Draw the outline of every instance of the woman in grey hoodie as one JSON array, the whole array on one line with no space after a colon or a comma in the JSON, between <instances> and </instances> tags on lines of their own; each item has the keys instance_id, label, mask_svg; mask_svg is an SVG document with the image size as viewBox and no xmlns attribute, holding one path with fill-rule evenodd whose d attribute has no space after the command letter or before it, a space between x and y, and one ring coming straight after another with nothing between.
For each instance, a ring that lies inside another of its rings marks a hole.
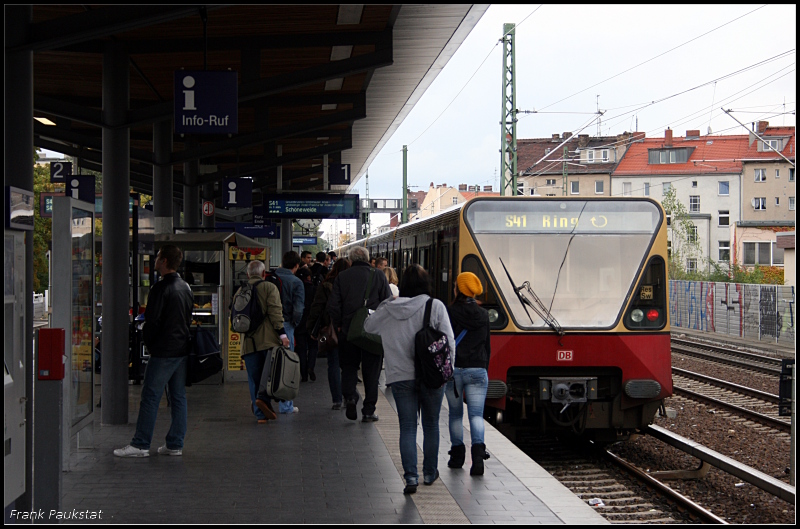
<instances>
[{"instance_id":1,"label":"woman in grey hoodie","mask_svg":"<svg viewBox=\"0 0 800 529\"><path fill-rule=\"evenodd\" d=\"M384 352L386 384L390 386L396 403L400 428L400 448L406 486L403 493L410 494L415 492L418 484L416 435L418 409L422 418L423 436L423 480L425 485L431 485L439 477L438 466L439 436L439 414L444 394L444 388L430 389L416 381L415 364L415 334L422 329L426 303L431 293L428 273L419 265L414 264L405 269L399 287L399 298L384 300L364 324L365 331L382 336ZM431 326L446 334L451 354L451 363L455 362L455 341L445 305L435 298L431 310Z\"/></svg>"}]
</instances>

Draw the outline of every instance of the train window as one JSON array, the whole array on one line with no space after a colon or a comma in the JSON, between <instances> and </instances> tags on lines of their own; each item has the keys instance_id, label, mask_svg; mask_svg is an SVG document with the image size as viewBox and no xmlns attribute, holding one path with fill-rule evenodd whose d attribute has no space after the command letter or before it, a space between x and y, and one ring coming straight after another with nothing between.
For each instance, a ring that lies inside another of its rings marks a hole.
<instances>
[{"instance_id":1,"label":"train window","mask_svg":"<svg viewBox=\"0 0 800 529\"><path fill-rule=\"evenodd\" d=\"M563 328L612 328L619 321L631 290L662 222L661 209L650 200L592 200L580 199L542 200L523 198L515 201L487 200L473 202L466 206L464 217L487 267L516 325L526 329L546 329L550 327L545 318L552 317ZM520 296L536 305L538 311L522 303Z\"/></svg>"},{"instance_id":2,"label":"train window","mask_svg":"<svg viewBox=\"0 0 800 529\"><path fill-rule=\"evenodd\" d=\"M508 320L506 315L499 301L495 291L488 280L487 275L477 256L473 255L468 255L463 259L461 267L461 272L472 272L479 278L484 288L484 292L476 298L489 313L490 319L490 327L493 329L501 329L506 327Z\"/></svg>"}]
</instances>

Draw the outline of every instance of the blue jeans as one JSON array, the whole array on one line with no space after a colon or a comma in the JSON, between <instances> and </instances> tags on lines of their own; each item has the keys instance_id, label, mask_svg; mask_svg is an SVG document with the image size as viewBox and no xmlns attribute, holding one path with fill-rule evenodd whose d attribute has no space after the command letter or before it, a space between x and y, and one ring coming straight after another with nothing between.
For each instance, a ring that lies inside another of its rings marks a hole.
<instances>
[{"instance_id":1,"label":"blue jeans","mask_svg":"<svg viewBox=\"0 0 800 529\"><path fill-rule=\"evenodd\" d=\"M479 444L484 444L484 435L485 427L483 417L483 412L488 386L488 377L487 370L483 368L461 368L455 367L453 379L449 380L446 385L446 394L449 410L449 427L451 446L463 445L463 403L466 399L469 420L472 445ZM455 396L454 387L458 390L459 398Z\"/></svg>"},{"instance_id":2,"label":"blue jeans","mask_svg":"<svg viewBox=\"0 0 800 529\"><path fill-rule=\"evenodd\" d=\"M130 444L137 448L149 450L153 435L159 406L165 387L169 388L171 415L171 425L166 438L166 446L170 449L182 449L187 428L187 406L185 386L186 382L187 357L169 358L163 358L151 356L144 375L140 406L135 434Z\"/></svg>"},{"instance_id":3,"label":"blue jeans","mask_svg":"<svg viewBox=\"0 0 800 529\"><path fill-rule=\"evenodd\" d=\"M438 465L439 437L439 416L445 388L430 389L412 380L395 382L390 385L397 409L400 429L400 437L399 442L405 482L411 485L418 484L416 431L418 411L422 417L423 437L423 475L431 480L435 475Z\"/></svg>"},{"instance_id":4,"label":"blue jeans","mask_svg":"<svg viewBox=\"0 0 800 529\"><path fill-rule=\"evenodd\" d=\"M341 374L339 360L339 350L338 347L327 353L328 373L328 380L333 403L337 403L341 404L343 401Z\"/></svg>"},{"instance_id":5,"label":"blue jeans","mask_svg":"<svg viewBox=\"0 0 800 529\"><path fill-rule=\"evenodd\" d=\"M251 397L251 409L258 420L262 420L267 419L259 408L255 406L255 401L258 395L259 386L268 350L263 351L258 351L246 354L242 357L245 363L247 374L249 389Z\"/></svg>"}]
</instances>

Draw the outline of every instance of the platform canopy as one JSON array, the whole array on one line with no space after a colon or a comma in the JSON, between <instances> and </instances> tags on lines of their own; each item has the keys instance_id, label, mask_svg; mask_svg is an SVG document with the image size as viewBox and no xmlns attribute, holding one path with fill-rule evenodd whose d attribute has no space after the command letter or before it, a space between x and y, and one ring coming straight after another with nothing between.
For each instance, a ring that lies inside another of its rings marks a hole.
<instances>
[{"instance_id":1,"label":"platform canopy","mask_svg":"<svg viewBox=\"0 0 800 529\"><path fill-rule=\"evenodd\" d=\"M175 134L170 159L158 163L174 167L174 197L182 198L184 185L199 185L221 181L228 176L253 176L255 194L275 192L277 185L277 166L281 165L284 191L322 190L324 154L331 164L350 164L351 185L333 186L332 191L345 192L353 186L485 12L489 5L33 5L33 26L27 41L11 49L34 51L34 118L47 118L56 125L34 123L34 146L78 157L82 167L101 171L103 114L102 89L103 55L107 42L123 43L130 62L130 100L126 126L130 131L130 180L135 191L153 194L153 125L173 118L175 71L236 71L238 78L238 133L230 135L191 135L199 144L187 144L186 137ZM198 181L186 182L184 163L199 159Z\"/></svg>"}]
</instances>

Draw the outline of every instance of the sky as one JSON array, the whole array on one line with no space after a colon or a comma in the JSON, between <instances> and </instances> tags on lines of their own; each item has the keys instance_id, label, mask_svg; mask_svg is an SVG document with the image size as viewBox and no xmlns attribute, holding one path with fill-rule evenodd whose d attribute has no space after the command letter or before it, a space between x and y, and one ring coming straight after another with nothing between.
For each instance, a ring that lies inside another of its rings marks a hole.
<instances>
[{"instance_id":1,"label":"sky","mask_svg":"<svg viewBox=\"0 0 800 529\"><path fill-rule=\"evenodd\" d=\"M502 48L499 43L505 22L515 24L516 105L518 110L538 112L518 115L517 138L540 138L567 131L598 135L597 110L604 111L600 125L600 135L614 135L627 131L645 131L648 137L662 137L669 126L676 136L684 136L686 130L699 129L704 134L742 134L745 130L719 108L734 109L733 115L745 124L764 119L772 125L795 125L796 95L796 5L532 5L492 5L487 11L369 167L369 198L400 198L402 193L402 145L408 145L408 183L412 190L427 190L430 183L491 185L499 190L502 80ZM323 230L346 231L346 222L324 221ZM372 215L372 229L388 221L389 214ZM361 177L352 191L365 197L365 177ZM355 221L350 221L350 231L355 232Z\"/></svg>"},{"instance_id":2,"label":"sky","mask_svg":"<svg viewBox=\"0 0 800 529\"><path fill-rule=\"evenodd\" d=\"M600 135L614 135L627 131L645 131L648 137L662 137L667 126L683 137L686 130L699 129L704 134L740 134L746 131L719 108L732 109L734 116L745 124L764 119L772 125L795 125L796 95L796 5L491 5L369 167L370 198L402 198L402 145L408 145L408 183L412 190L427 190L430 183L491 185L499 190L502 80L502 48L499 43L505 22L515 24L516 107L521 111L537 111L518 115L517 138L539 138L569 132L598 135L597 110L603 111L599 127ZM324 221L321 228L329 233L348 230L346 221ZM388 221L388 214L372 214L373 229ZM362 176L351 191L364 196L366 179ZM355 233L355 221L349 222L350 231Z\"/></svg>"}]
</instances>

